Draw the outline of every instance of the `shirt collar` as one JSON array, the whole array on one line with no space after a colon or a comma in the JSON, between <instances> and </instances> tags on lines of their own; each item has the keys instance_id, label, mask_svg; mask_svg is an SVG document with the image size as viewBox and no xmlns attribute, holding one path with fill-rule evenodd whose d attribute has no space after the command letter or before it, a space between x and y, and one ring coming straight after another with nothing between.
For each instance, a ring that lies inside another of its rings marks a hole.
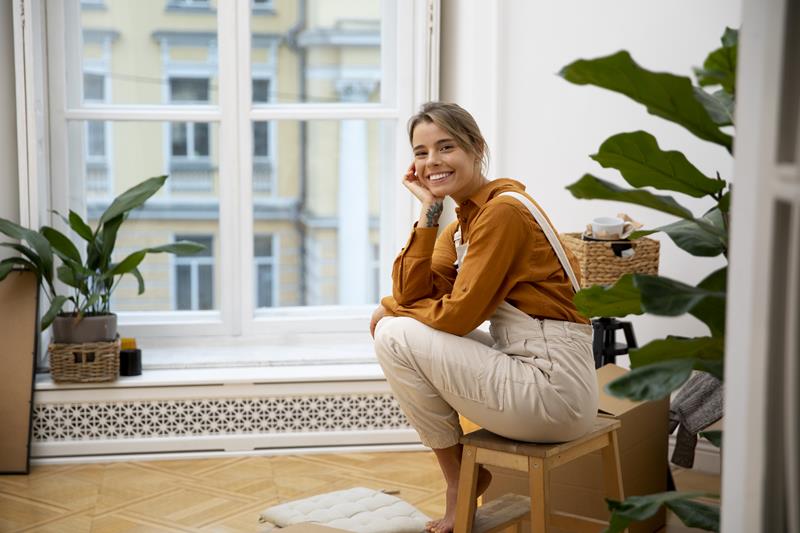
<instances>
[{"instance_id":1,"label":"shirt collar","mask_svg":"<svg viewBox=\"0 0 800 533\"><path fill-rule=\"evenodd\" d=\"M508 178L501 178L490 181L469 198L464 203L470 202L480 208L495 196L501 192L512 190L524 191L526 186L515 180Z\"/></svg>"}]
</instances>

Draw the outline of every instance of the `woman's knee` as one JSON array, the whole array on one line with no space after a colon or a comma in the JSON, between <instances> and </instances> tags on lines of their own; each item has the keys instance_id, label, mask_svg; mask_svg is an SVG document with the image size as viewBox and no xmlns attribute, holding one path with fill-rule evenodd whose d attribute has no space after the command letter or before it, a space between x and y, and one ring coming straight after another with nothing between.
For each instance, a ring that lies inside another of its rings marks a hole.
<instances>
[{"instance_id":1,"label":"woman's knee","mask_svg":"<svg viewBox=\"0 0 800 533\"><path fill-rule=\"evenodd\" d=\"M376 326L374 338L375 346L375 350L379 360L384 360L388 358L394 358L410 346L409 339L413 334L413 330L423 325L416 320L408 317L385 317L380 320Z\"/></svg>"}]
</instances>

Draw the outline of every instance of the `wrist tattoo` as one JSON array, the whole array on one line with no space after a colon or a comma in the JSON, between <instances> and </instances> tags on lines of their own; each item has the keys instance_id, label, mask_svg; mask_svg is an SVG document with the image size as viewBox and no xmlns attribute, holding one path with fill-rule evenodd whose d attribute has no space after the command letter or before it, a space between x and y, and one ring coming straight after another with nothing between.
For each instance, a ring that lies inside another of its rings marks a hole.
<instances>
[{"instance_id":1,"label":"wrist tattoo","mask_svg":"<svg viewBox=\"0 0 800 533\"><path fill-rule=\"evenodd\" d=\"M438 220L443 211L443 202L437 202L428 207L426 214L426 218L428 227L434 226L438 224Z\"/></svg>"}]
</instances>

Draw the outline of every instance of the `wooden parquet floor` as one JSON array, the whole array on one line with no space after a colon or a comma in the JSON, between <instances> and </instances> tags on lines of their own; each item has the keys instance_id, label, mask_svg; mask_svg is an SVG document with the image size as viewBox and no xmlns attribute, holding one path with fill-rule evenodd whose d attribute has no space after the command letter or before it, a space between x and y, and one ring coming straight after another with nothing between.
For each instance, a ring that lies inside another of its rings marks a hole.
<instances>
[{"instance_id":1,"label":"wooden parquet floor","mask_svg":"<svg viewBox=\"0 0 800 533\"><path fill-rule=\"evenodd\" d=\"M444 509L445 487L432 452L394 452L390 453L366 453L153 461L34 466L28 476L0 476L0 532L75 533L148 533L177 532L252 533L260 529L257 519L260 510L274 504L326 492L358 486L399 491L399 496L430 516L440 516ZM718 476L703 481L700 490L712 490L720 482ZM668 532L690 531L676 525L667 527Z\"/></svg>"}]
</instances>

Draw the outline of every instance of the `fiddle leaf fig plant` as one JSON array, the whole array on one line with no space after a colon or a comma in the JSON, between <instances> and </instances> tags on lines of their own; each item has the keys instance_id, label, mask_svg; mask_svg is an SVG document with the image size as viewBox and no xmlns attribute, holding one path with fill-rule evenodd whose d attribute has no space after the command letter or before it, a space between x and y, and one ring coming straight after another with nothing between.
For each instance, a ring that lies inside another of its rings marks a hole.
<instances>
[{"instance_id":1,"label":"fiddle leaf fig plant","mask_svg":"<svg viewBox=\"0 0 800 533\"><path fill-rule=\"evenodd\" d=\"M709 275L695 286L662 276L627 274L610 287L596 286L579 291L574 300L579 310L587 316L620 317L647 313L662 316L692 315L706 325L709 335L692 338L669 336L629 351L632 371L606 385L610 394L639 401L663 398L684 384L694 371L703 371L723 380L726 289L727 265ZM652 134L644 131L632 131L610 136L591 157L603 167L616 169L630 188L587 174L566 188L577 198L612 200L648 207L677 217L677 221L656 228L635 232L632 239L663 231L682 251L701 257L727 256L731 184L717 173L713 176L706 175L680 152L663 149ZM738 42L738 31L727 27L721 39L722 46L709 54L701 67L694 70L697 85L688 77L647 70L636 63L626 50L605 57L578 60L564 67L559 74L568 81L580 85L592 85L620 93L645 106L648 112L682 126L700 139L714 143L733 153L736 57ZM608 533L623 531L631 521L647 519L665 504L689 526L715 531L719 529L719 508L694 501L699 494L668 492L654 495L632 497L622 502L608 501L612 516ZM696 215L671 194L655 194L644 187L709 200L705 213ZM712 442L721 446L721 433Z\"/></svg>"},{"instance_id":2,"label":"fiddle leaf fig plant","mask_svg":"<svg viewBox=\"0 0 800 533\"><path fill-rule=\"evenodd\" d=\"M0 261L0 282L15 267L26 268L36 273L49 301L49 307L41 322L42 331L48 328L69 301L71 308L66 313L80 317L110 314L111 297L124 275L132 275L138 282L138 295L145 291L145 282L138 267L147 255L157 253L192 254L205 249L204 245L190 241L180 241L135 251L116 263L112 258L120 228L132 210L140 207L164 185L167 175L149 178L116 197L99 218L96 228L92 229L79 214L71 210L67 216L54 211L85 244L83 254L67 235L49 226L43 226L37 231L25 228L11 221L0 218L0 233L18 242L4 242L0 245L17 251L21 255ZM68 289L67 294L59 294L54 281L60 280ZM56 267L56 257L60 263Z\"/></svg>"}]
</instances>

